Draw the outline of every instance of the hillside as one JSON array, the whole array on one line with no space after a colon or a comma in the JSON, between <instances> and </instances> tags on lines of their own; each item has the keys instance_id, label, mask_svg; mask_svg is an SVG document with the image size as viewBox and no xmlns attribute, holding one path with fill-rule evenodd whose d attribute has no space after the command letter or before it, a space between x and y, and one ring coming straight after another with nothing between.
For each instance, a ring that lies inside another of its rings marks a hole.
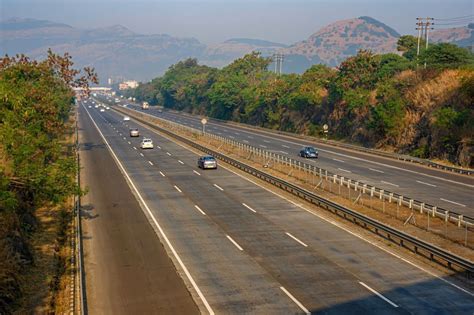
<instances>
[{"instance_id":1,"label":"hillside","mask_svg":"<svg viewBox=\"0 0 474 315\"><path fill-rule=\"evenodd\" d=\"M279 43L272 42L259 39L239 38L234 38L218 44L208 46L203 61L204 64L221 67L228 64L240 57L253 51L258 51L265 55L270 55L280 49L288 47L286 45Z\"/></svg>"},{"instance_id":2,"label":"hillside","mask_svg":"<svg viewBox=\"0 0 474 315\"><path fill-rule=\"evenodd\" d=\"M227 40L221 43L207 46L193 38L180 38L164 34L143 35L136 33L121 25L116 25L103 28L84 30L74 28L68 25L49 21L18 18L0 22L0 55L24 53L33 58L44 58L48 47L59 53L68 52L73 53L77 66L94 66L99 74L103 84L109 76L146 81L164 73L169 66L188 57L198 58L202 63L211 66L222 67L253 51L261 52L263 56L270 56L278 51L286 55L282 70L286 73L302 73L312 65L320 63L333 67L338 66L342 60L357 53L358 49L369 49L376 53L396 52L396 43L400 34L385 24L370 17L361 17L352 19L338 21L322 28L307 39L289 46L261 39L235 38ZM455 43L461 46L470 46L473 42L473 25L470 26L432 31L430 38L435 42L446 41Z\"/></svg>"},{"instance_id":3,"label":"hillside","mask_svg":"<svg viewBox=\"0 0 474 315\"><path fill-rule=\"evenodd\" d=\"M472 23L467 26L463 27L448 28L444 29L434 30L430 35L431 41L436 43L443 42L450 42L463 47L473 47L474 43L474 23Z\"/></svg>"},{"instance_id":4,"label":"hillside","mask_svg":"<svg viewBox=\"0 0 474 315\"><path fill-rule=\"evenodd\" d=\"M179 38L164 34L148 35L137 34L123 26L117 25L104 28L88 30L79 30L68 25L31 19L12 19L0 23L0 35L2 42L0 49L0 55L23 53L33 58L45 58L48 47L57 53L69 52L74 54L74 60L78 66L91 66L95 67L100 76L101 82L105 82L108 77L117 76L142 80L148 80L157 75L162 73L172 64L180 60L192 56L201 57L207 47L194 38Z\"/></svg>"},{"instance_id":5,"label":"hillside","mask_svg":"<svg viewBox=\"0 0 474 315\"><path fill-rule=\"evenodd\" d=\"M287 67L284 69L292 68L297 72L302 72L314 63L322 63L331 66L336 66L347 57L355 55L359 49L369 49L376 53L381 53L396 52L396 44L397 40L400 35L396 31L384 24L370 17L361 17L353 19L343 20L330 24L313 34L306 40L297 43L282 51L287 57Z\"/></svg>"}]
</instances>

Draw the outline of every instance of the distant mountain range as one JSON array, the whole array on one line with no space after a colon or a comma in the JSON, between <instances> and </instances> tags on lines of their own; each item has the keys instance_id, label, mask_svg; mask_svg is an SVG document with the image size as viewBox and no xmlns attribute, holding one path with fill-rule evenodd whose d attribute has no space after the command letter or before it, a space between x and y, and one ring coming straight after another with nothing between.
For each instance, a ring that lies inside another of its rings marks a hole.
<instances>
[{"instance_id":1,"label":"distant mountain range","mask_svg":"<svg viewBox=\"0 0 474 315\"><path fill-rule=\"evenodd\" d=\"M381 22L370 17L361 17L335 22L324 27L312 35L306 40L289 45L257 39L239 38L230 39L220 44L206 46L194 38L179 38L164 34L148 35L137 34L121 25L89 30L77 29L65 24L41 20L16 18L0 22L0 55L23 53L33 58L43 58L48 48L58 53L70 52L77 66L94 66L98 72L102 83L109 77L120 77L145 81L164 73L169 66L178 61L190 57L198 58L201 63L213 66L221 67L252 51L260 51L265 56L270 56L277 51L285 55L283 72L302 72L315 63L322 63L336 67L342 60L357 53L358 49L369 49L377 53L396 52L396 43L400 34L390 27ZM474 24L468 26L434 31L429 35L433 42L452 42L465 47L473 45Z\"/></svg>"}]
</instances>

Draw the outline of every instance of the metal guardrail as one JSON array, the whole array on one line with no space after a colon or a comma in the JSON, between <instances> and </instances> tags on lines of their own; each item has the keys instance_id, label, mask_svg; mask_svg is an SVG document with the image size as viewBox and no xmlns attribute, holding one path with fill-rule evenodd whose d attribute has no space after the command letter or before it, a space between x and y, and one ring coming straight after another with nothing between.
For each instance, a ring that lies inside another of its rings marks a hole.
<instances>
[{"instance_id":1,"label":"metal guardrail","mask_svg":"<svg viewBox=\"0 0 474 315\"><path fill-rule=\"evenodd\" d=\"M281 161L290 166L301 169L305 171L317 173L318 175L333 179L334 183L338 183L363 192L382 199L396 202L401 206L405 206L413 210L417 210L421 212L429 212L433 215L447 221L453 222L457 222L460 226L464 224L474 225L474 217L465 215L412 198L395 193L388 190L379 188L347 177L338 175L326 170L294 159L247 144L241 143L237 141L210 133L205 134L221 140L237 144L250 151L268 157L269 159ZM135 112L143 114L168 123L173 124L181 128L200 133L202 131L192 127L182 125L162 118L138 111Z\"/></svg>"},{"instance_id":2,"label":"metal guardrail","mask_svg":"<svg viewBox=\"0 0 474 315\"><path fill-rule=\"evenodd\" d=\"M302 139L322 144L327 144L338 147L371 154L394 159L403 161L425 165L432 168L436 168L465 175L474 175L474 169L456 167L445 165L431 161L431 160L419 158L407 155L387 152L355 145L353 145L342 142L331 140L325 140L318 138L289 132L270 129L258 126L255 126L237 122L205 117L212 122L212 121L245 128L248 129L256 130L272 134L278 134L290 137ZM192 116L188 113L167 109L169 111L188 116Z\"/></svg>"},{"instance_id":3,"label":"metal guardrail","mask_svg":"<svg viewBox=\"0 0 474 315\"><path fill-rule=\"evenodd\" d=\"M468 278L474 273L474 264L470 261L402 232L336 203L318 196L302 188L252 167L218 152L203 146L163 128L159 127L148 121L137 116L137 114L147 115L155 119L164 120L157 117L135 111L131 116L143 123L199 150L208 153L225 162L293 194L320 207L330 211L393 242L437 263L442 263L438 260L443 260L449 269L455 266L467 273ZM119 112L129 114L133 110L115 109Z\"/></svg>"}]
</instances>

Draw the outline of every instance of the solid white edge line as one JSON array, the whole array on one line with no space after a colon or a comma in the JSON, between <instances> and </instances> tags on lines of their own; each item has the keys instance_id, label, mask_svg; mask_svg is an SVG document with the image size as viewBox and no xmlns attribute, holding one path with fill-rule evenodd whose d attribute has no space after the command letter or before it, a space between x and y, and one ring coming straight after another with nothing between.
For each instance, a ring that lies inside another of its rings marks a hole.
<instances>
[{"instance_id":1,"label":"solid white edge line","mask_svg":"<svg viewBox=\"0 0 474 315\"><path fill-rule=\"evenodd\" d=\"M193 206L204 215L206 215L206 214L199 206L195 205Z\"/></svg>"},{"instance_id":2,"label":"solid white edge line","mask_svg":"<svg viewBox=\"0 0 474 315\"><path fill-rule=\"evenodd\" d=\"M194 173L200 176L201 174L195 170L193 170Z\"/></svg>"},{"instance_id":3,"label":"solid white edge line","mask_svg":"<svg viewBox=\"0 0 474 315\"><path fill-rule=\"evenodd\" d=\"M396 308L400 307L392 301L381 294L364 283L365 282L358 281L359 283L360 284L373 293L377 295L377 296L391 305Z\"/></svg>"},{"instance_id":4,"label":"solid white edge line","mask_svg":"<svg viewBox=\"0 0 474 315\"><path fill-rule=\"evenodd\" d=\"M257 211L251 208L251 207L244 203L242 203L242 205L251 211L255 213L257 212Z\"/></svg>"},{"instance_id":5,"label":"solid white edge line","mask_svg":"<svg viewBox=\"0 0 474 315\"><path fill-rule=\"evenodd\" d=\"M85 110L106 144L109 150L112 154L116 162L133 188L140 201L143 205L152 219L166 243L170 249L193 287L196 291L198 295L201 299L209 314L213 315L215 314L208 302L194 280L192 276L176 251L169 240L164 231L159 224L155 217L146 203L135 185L126 171L124 167L118 158L106 139L92 117L86 108L84 107Z\"/></svg>"},{"instance_id":6,"label":"solid white edge line","mask_svg":"<svg viewBox=\"0 0 474 315\"><path fill-rule=\"evenodd\" d=\"M450 203L463 207L466 207L466 205L453 201L443 198L440 198L440 200Z\"/></svg>"},{"instance_id":7,"label":"solid white edge line","mask_svg":"<svg viewBox=\"0 0 474 315\"><path fill-rule=\"evenodd\" d=\"M285 232L285 234L300 244L305 247L307 247L309 246L291 234L287 232Z\"/></svg>"},{"instance_id":8,"label":"solid white edge line","mask_svg":"<svg viewBox=\"0 0 474 315\"><path fill-rule=\"evenodd\" d=\"M433 187L438 187L436 185L421 181L416 180L416 182L422 184L427 185Z\"/></svg>"},{"instance_id":9,"label":"solid white edge line","mask_svg":"<svg viewBox=\"0 0 474 315\"><path fill-rule=\"evenodd\" d=\"M225 190L216 184L213 184L215 187L222 191L223 191Z\"/></svg>"},{"instance_id":10,"label":"solid white edge line","mask_svg":"<svg viewBox=\"0 0 474 315\"><path fill-rule=\"evenodd\" d=\"M280 288L295 304L306 314L311 314L302 304L302 303L298 301L295 297L282 286L280 286Z\"/></svg>"},{"instance_id":11,"label":"solid white edge line","mask_svg":"<svg viewBox=\"0 0 474 315\"><path fill-rule=\"evenodd\" d=\"M306 208L302 205L295 202L276 192L271 190L248 178L236 172L225 166L221 165L222 168L263 189L283 199L301 209L337 227L342 230L383 251L426 273L431 276L436 278L441 281L471 296L474 296L474 293L473 293L442 277L397 254L387 249L357 233L349 230L335 221L329 219L310 210ZM173 141L168 137L163 135L152 129L143 124L140 124L152 132L157 134L171 141ZM187 150L194 153L195 155L200 156L189 148L179 143L173 142ZM157 116L149 115L152 117L156 117Z\"/></svg>"},{"instance_id":12,"label":"solid white edge line","mask_svg":"<svg viewBox=\"0 0 474 315\"><path fill-rule=\"evenodd\" d=\"M149 164L153 166L154 164L150 161L148 161Z\"/></svg>"},{"instance_id":13,"label":"solid white edge line","mask_svg":"<svg viewBox=\"0 0 474 315\"><path fill-rule=\"evenodd\" d=\"M243 251L243 248L235 241L228 235L225 236L241 251Z\"/></svg>"}]
</instances>

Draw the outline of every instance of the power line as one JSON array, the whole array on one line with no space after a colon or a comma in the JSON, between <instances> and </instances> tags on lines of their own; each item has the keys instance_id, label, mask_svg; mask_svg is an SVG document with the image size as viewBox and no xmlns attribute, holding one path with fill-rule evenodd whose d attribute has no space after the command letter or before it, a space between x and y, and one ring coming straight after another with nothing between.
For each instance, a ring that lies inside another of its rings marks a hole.
<instances>
[{"instance_id":1,"label":"power line","mask_svg":"<svg viewBox=\"0 0 474 315\"><path fill-rule=\"evenodd\" d=\"M451 18L436 18L436 20L445 21L449 21L463 19L461 20L465 19L469 19L473 20L474 18L474 14L472 14L470 15L457 17Z\"/></svg>"}]
</instances>

